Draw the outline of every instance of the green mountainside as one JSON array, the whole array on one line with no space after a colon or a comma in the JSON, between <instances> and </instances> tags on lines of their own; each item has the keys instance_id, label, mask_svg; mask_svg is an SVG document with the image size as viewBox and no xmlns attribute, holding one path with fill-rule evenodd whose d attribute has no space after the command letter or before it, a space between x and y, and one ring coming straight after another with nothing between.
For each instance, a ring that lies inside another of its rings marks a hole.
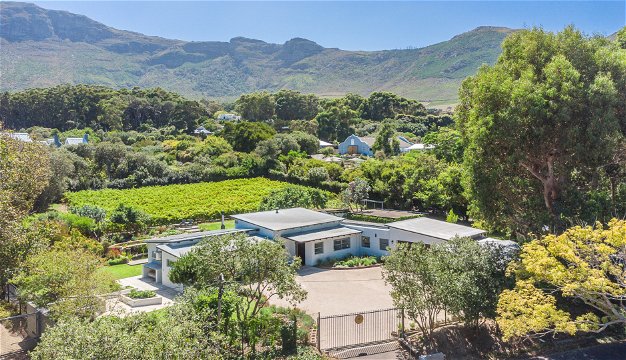
<instances>
[{"instance_id":1,"label":"green mountainside","mask_svg":"<svg viewBox=\"0 0 626 360\"><path fill-rule=\"evenodd\" d=\"M160 38L112 28L83 16L63 11L48 10L29 3L0 2L0 90L18 90L35 87L45 87L65 83L99 84L115 87L160 87L195 98L204 97L223 99L233 99L241 94L261 90L275 91L284 88L325 96L336 96L351 92L367 95L373 91L391 91L403 96L435 104L450 104L456 101L458 88L463 78L474 73L482 63L494 63L499 54L502 39L513 30L505 28L483 27L458 35L447 41L419 49L376 51L346 51L334 48L325 48L308 39L294 38L283 44L272 44L257 40L239 37L223 42L212 41L190 42Z\"/></svg>"}]
</instances>

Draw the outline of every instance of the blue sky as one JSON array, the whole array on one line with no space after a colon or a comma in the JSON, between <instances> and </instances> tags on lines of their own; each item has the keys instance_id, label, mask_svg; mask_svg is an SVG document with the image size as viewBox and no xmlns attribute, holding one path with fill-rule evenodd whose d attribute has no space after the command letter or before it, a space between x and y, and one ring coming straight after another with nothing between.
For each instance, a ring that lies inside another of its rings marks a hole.
<instances>
[{"instance_id":1,"label":"blue sky","mask_svg":"<svg viewBox=\"0 0 626 360\"><path fill-rule=\"evenodd\" d=\"M45 8L65 10L84 15L113 27L147 34L192 41L227 41L232 37L243 36L275 43L282 43L294 37L303 37L314 41L326 47L334 47L350 50L373 50L420 47L447 40L455 35L483 25L502 26L517 28L541 26L548 30L558 30L569 24L573 24L587 33L609 35L625 25L626 11L626 1L389 1L385 2L379 1L277 1L273 2L259 1L244 2L224 1L37 1L36 4Z\"/></svg>"}]
</instances>

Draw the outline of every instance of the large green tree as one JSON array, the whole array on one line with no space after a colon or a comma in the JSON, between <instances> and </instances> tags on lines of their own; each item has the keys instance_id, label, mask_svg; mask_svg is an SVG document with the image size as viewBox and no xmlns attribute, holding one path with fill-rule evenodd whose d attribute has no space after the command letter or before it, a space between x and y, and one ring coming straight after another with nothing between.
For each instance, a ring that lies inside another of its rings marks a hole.
<instances>
[{"instance_id":1,"label":"large green tree","mask_svg":"<svg viewBox=\"0 0 626 360\"><path fill-rule=\"evenodd\" d=\"M300 266L300 261L297 257L290 264L287 260L287 254L282 243L258 238L250 238L244 233L233 233L212 237L201 241L197 246L174 263L170 272L170 281L202 289L220 287L235 294L240 300L235 303L233 314L240 332L242 355L249 346L254 350L254 344L245 340L254 337L252 333L254 324L259 318L262 309L273 298L282 298L294 304L306 298L306 291L296 282L296 271Z\"/></svg>"},{"instance_id":2,"label":"large green tree","mask_svg":"<svg viewBox=\"0 0 626 360\"><path fill-rule=\"evenodd\" d=\"M458 123L466 146L467 188L470 194L475 216L498 228L525 231L538 229L545 225L556 225L561 215L573 219L579 218L589 194L603 184L597 181L599 170L609 161L623 135L626 113L626 52L603 38L585 36L570 26L557 34L538 29L517 31L504 40L502 53L495 65L482 67L476 75L465 80L460 90L460 104L457 108Z\"/></svg>"},{"instance_id":3,"label":"large green tree","mask_svg":"<svg viewBox=\"0 0 626 360\"><path fill-rule=\"evenodd\" d=\"M36 143L28 143L13 139L0 134L0 272L0 285L4 285L21 263L37 245L38 239L28 236L26 230L21 224L22 219L32 210L35 201L48 185L50 173L50 160L45 147Z\"/></svg>"}]
</instances>

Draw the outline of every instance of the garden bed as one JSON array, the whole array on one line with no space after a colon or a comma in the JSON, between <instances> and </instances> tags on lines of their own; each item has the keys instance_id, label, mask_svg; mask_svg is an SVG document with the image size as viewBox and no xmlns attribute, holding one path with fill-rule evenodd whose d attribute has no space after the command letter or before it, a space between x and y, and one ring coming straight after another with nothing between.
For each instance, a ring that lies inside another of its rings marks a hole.
<instances>
[{"instance_id":1,"label":"garden bed","mask_svg":"<svg viewBox=\"0 0 626 360\"><path fill-rule=\"evenodd\" d=\"M126 289L128 290L123 290L120 294L121 301L126 304L132 307L137 307L153 305L158 305L162 304L162 297L156 294L154 291L148 290Z\"/></svg>"},{"instance_id":2,"label":"garden bed","mask_svg":"<svg viewBox=\"0 0 626 360\"><path fill-rule=\"evenodd\" d=\"M381 259L373 256L349 256L349 257L338 259L331 259L323 262L318 265L319 268L334 270L343 270L362 269L367 268L378 267L382 265Z\"/></svg>"}]
</instances>

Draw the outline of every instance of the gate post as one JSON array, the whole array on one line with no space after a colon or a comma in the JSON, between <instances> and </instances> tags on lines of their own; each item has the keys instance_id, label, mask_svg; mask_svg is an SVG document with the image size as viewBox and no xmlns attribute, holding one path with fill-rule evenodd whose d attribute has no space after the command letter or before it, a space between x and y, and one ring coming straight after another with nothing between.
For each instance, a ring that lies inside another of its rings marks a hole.
<instances>
[{"instance_id":1,"label":"gate post","mask_svg":"<svg viewBox=\"0 0 626 360\"><path fill-rule=\"evenodd\" d=\"M401 308L401 337L404 338L405 336L405 315L404 308Z\"/></svg>"},{"instance_id":2,"label":"gate post","mask_svg":"<svg viewBox=\"0 0 626 360\"><path fill-rule=\"evenodd\" d=\"M319 311L318 313L317 326L317 330L316 337L317 347L318 351L321 351L321 336L320 338L321 330L321 315Z\"/></svg>"}]
</instances>

